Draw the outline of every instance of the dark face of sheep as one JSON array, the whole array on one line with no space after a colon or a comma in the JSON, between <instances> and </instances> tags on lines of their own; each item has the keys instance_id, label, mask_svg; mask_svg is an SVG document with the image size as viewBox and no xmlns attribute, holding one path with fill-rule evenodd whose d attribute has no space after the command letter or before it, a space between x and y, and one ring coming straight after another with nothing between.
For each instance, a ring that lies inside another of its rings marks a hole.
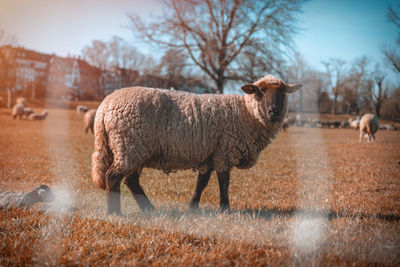
<instances>
[{"instance_id":1,"label":"dark face of sheep","mask_svg":"<svg viewBox=\"0 0 400 267\"><path fill-rule=\"evenodd\" d=\"M51 202L55 200L55 197L51 189L46 185L41 185L37 187L38 200L41 202Z\"/></svg>"},{"instance_id":2,"label":"dark face of sheep","mask_svg":"<svg viewBox=\"0 0 400 267\"><path fill-rule=\"evenodd\" d=\"M242 87L243 91L248 94L255 94L255 99L261 103L261 113L272 122L278 121L284 111L285 104L286 98L286 94L295 92L301 88L302 84L286 84L280 81L269 82L265 81L261 81L254 84L249 84Z\"/></svg>"}]
</instances>

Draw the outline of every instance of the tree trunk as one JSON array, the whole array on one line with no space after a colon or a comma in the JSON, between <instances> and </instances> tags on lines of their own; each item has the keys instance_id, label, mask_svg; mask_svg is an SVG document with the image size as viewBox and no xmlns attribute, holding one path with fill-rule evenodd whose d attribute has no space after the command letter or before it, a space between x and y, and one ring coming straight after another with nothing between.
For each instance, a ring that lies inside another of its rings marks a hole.
<instances>
[{"instance_id":1,"label":"tree trunk","mask_svg":"<svg viewBox=\"0 0 400 267\"><path fill-rule=\"evenodd\" d=\"M36 93L35 86L32 85L31 98L34 99L36 98Z\"/></svg>"},{"instance_id":2,"label":"tree trunk","mask_svg":"<svg viewBox=\"0 0 400 267\"><path fill-rule=\"evenodd\" d=\"M377 117L380 118L380 113L381 105L382 104L378 103L375 105L375 109Z\"/></svg>"},{"instance_id":3,"label":"tree trunk","mask_svg":"<svg viewBox=\"0 0 400 267\"><path fill-rule=\"evenodd\" d=\"M224 86L224 80L220 75L216 81L216 93L219 94L223 94Z\"/></svg>"},{"instance_id":4,"label":"tree trunk","mask_svg":"<svg viewBox=\"0 0 400 267\"><path fill-rule=\"evenodd\" d=\"M7 97L8 95L7 103L7 107L10 108L12 107L12 92L11 88L8 87L7 90Z\"/></svg>"},{"instance_id":5,"label":"tree trunk","mask_svg":"<svg viewBox=\"0 0 400 267\"><path fill-rule=\"evenodd\" d=\"M336 114L337 106L337 101L338 93L335 93L334 96L334 102L332 108L331 114Z\"/></svg>"}]
</instances>

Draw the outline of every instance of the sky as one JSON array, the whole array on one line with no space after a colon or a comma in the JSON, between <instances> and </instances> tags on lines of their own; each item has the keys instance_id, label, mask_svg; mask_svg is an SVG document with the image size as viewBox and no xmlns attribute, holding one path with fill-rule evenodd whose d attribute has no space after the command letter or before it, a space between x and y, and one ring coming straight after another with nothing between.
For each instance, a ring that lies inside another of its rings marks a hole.
<instances>
[{"instance_id":1,"label":"sky","mask_svg":"<svg viewBox=\"0 0 400 267\"><path fill-rule=\"evenodd\" d=\"M113 36L119 36L140 48L143 44L134 39L133 32L128 28L129 20L126 13L135 12L144 16L153 17L162 10L157 0L0 0L0 28L4 29L8 34L16 37L18 44L30 49L46 53L54 53L61 56L74 55L79 55L84 47L96 39L107 41ZM316 69L325 70L321 62L336 57L351 62L364 55L370 57L373 62L377 62L383 65L381 49L384 44L395 44L398 33L398 29L388 21L386 13L388 4L400 11L400 5L397 0L313 0L306 3L303 7L303 13L298 15L298 25L301 29L298 35L294 38L297 49L308 63Z\"/></svg>"}]
</instances>

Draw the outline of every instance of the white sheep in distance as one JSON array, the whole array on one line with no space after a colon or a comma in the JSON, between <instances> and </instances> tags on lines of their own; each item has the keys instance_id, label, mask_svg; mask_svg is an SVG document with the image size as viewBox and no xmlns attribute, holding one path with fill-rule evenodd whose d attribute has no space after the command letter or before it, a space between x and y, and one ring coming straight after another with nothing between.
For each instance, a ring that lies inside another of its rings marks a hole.
<instances>
[{"instance_id":1,"label":"white sheep in distance","mask_svg":"<svg viewBox=\"0 0 400 267\"><path fill-rule=\"evenodd\" d=\"M355 129L353 130L358 130L359 128L359 123L360 121L358 115L356 120L353 120L353 118L349 118L349 121L348 119L351 128Z\"/></svg>"},{"instance_id":2,"label":"white sheep in distance","mask_svg":"<svg viewBox=\"0 0 400 267\"><path fill-rule=\"evenodd\" d=\"M86 106L82 105L78 105L76 108L77 115L78 114L86 113L88 110L88 108Z\"/></svg>"},{"instance_id":3,"label":"white sheep in distance","mask_svg":"<svg viewBox=\"0 0 400 267\"><path fill-rule=\"evenodd\" d=\"M200 95L177 91L137 87L120 89L107 96L98 108L95 120L95 146L92 158L92 181L107 192L107 212L121 214L120 191L120 184L123 179L142 211L154 209L139 183L139 176L144 167L159 169L167 173L177 170L197 169L199 173L195 191L189 204L191 208L197 208L203 190L208 183L212 170L217 172L220 191L220 206L222 210L229 209L228 189L231 169L235 167L243 169L252 167L257 161L259 154L267 146L280 130L288 108L287 95L296 91L302 86L298 84L288 85L276 77L270 75L262 78L253 84L242 86L245 96L208 94Z\"/></svg>"},{"instance_id":4,"label":"white sheep in distance","mask_svg":"<svg viewBox=\"0 0 400 267\"><path fill-rule=\"evenodd\" d=\"M285 133L289 127L290 123L290 118L286 117L286 119L285 117L282 125L282 129Z\"/></svg>"},{"instance_id":5,"label":"white sheep in distance","mask_svg":"<svg viewBox=\"0 0 400 267\"><path fill-rule=\"evenodd\" d=\"M96 112L97 110L95 109L91 109L84 114L84 118L85 132L87 134L89 128L91 131L93 135L94 132L94 124Z\"/></svg>"},{"instance_id":6,"label":"white sheep in distance","mask_svg":"<svg viewBox=\"0 0 400 267\"><path fill-rule=\"evenodd\" d=\"M21 104L25 106L27 106L27 100L23 97L18 97L16 100L16 104Z\"/></svg>"},{"instance_id":7,"label":"white sheep in distance","mask_svg":"<svg viewBox=\"0 0 400 267\"><path fill-rule=\"evenodd\" d=\"M30 114L28 117L29 120L42 120L46 119L46 118L48 114L48 113L45 109L41 114L35 113Z\"/></svg>"},{"instance_id":8,"label":"white sheep in distance","mask_svg":"<svg viewBox=\"0 0 400 267\"><path fill-rule=\"evenodd\" d=\"M13 107L13 109L12 116L14 120L17 116L21 121L23 114L24 116L24 107L26 107L22 104L15 104Z\"/></svg>"},{"instance_id":9,"label":"white sheep in distance","mask_svg":"<svg viewBox=\"0 0 400 267\"><path fill-rule=\"evenodd\" d=\"M361 118L359 126L360 130L360 134L359 141L361 144L363 135L369 141L367 142L372 142L375 138L375 133L378 131L379 127L379 121L376 115L368 113L369 114L366 114Z\"/></svg>"},{"instance_id":10,"label":"white sheep in distance","mask_svg":"<svg viewBox=\"0 0 400 267\"><path fill-rule=\"evenodd\" d=\"M29 117L30 114L34 113L33 109L29 107L24 107L24 114L25 118Z\"/></svg>"},{"instance_id":11,"label":"white sheep in distance","mask_svg":"<svg viewBox=\"0 0 400 267\"><path fill-rule=\"evenodd\" d=\"M46 185L41 185L36 187L32 190L27 192L20 193L8 192L0 192L0 208L6 209L17 208L28 208L39 202L50 202L55 199L54 195L51 189Z\"/></svg>"}]
</instances>

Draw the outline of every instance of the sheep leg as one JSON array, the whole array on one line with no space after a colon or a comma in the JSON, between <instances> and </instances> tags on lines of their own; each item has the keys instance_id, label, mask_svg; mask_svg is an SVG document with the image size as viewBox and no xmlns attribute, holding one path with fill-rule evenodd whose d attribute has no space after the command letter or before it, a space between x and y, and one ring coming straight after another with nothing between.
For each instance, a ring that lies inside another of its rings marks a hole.
<instances>
[{"instance_id":1,"label":"sheep leg","mask_svg":"<svg viewBox=\"0 0 400 267\"><path fill-rule=\"evenodd\" d=\"M122 215L121 211L120 192L120 184L123 178L123 174L116 173L110 169L109 169L106 174L106 183L107 205L107 210L108 214L116 213L118 215Z\"/></svg>"},{"instance_id":2,"label":"sheep leg","mask_svg":"<svg viewBox=\"0 0 400 267\"><path fill-rule=\"evenodd\" d=\"M149 211L154 210L154 207L151 203L148 198L145 194L142 188L139 183L139 174L140 173L136 172L131 175L132 176L127 176L124 181L124 182L127 186L142 211L151 210Z\"/></svg>"},{"instance_id":3,"label":"sheep leg","mask_svg":"<svg viewBox=\"0 0 400 267\"><path fill-rule=\"evenodd\" d=\"M198 209L201 196L201 195L204 189L207 185L209 181L211 175L212 169L206 172L208 173L202 174L199 173L196 187L193 195L189 203L190 208L194 209Z\"/></svg>"},{"instance_id":4,"label":"sheep leg","mask_svg":"<svg viewBox=\"0 0 400 267\"><path fill-rule=\"evenodd\" d=\"M220 210L225 211L223 210L228 210L230 209L229 204L229 198L228 194L230 175L230 171L225 171L227 172L217 172L219 185L220 193Z\"/></svg>"}]
</instances>

